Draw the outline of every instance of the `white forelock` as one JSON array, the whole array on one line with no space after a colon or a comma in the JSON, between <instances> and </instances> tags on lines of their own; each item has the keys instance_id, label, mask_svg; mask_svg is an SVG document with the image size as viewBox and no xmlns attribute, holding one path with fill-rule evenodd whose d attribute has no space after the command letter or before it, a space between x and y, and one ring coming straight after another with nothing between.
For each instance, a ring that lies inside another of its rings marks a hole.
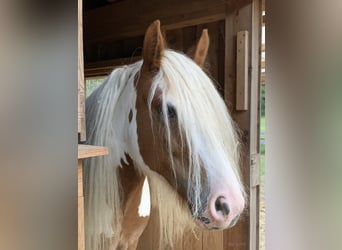
<instances>
[{"instance_id":1,"label":"white forelock","mask_svg":"<svg viewBox=\"0 0 342 250\"><path fill-rule=\"evenodd\" d=\"M167 105L171 104L177 110L177 114L179 130L182 131L183 143L186 143L189 151L189 158L190 162L189 167L190 171L188 179L189 191L191 186L192 190L195 190L195 204L192 204L195 210L200 208L201 178L201 165L205 168L210 180L229 187L238 185L243 193L243 187L240 180L239 168L238 141L234 125L224 102L220 96L213 83L200 67L195 64L192 60L184 55L171 50L166 50L162 62L161 70L155 78L152 86L149 98L150 102L155 96L157 88L162 92L163 109L166 113ZM171 139L172 136L169 122L166 115L163 120L166 124L170 158L172 158Z\"/></svg>"}]
</instances>

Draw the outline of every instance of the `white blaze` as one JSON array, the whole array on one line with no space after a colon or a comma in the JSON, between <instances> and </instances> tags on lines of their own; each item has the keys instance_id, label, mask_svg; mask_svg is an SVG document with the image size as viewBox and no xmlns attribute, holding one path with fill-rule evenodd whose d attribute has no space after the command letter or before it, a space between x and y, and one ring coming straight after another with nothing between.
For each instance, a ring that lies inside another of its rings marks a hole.
<instances>
[{"instance_id":1,"label":"white blaze","mask_svg":"<svg viewBox=\"0 0 342 250\"><path fill-rule=\"evenodd\" d=\"M150 199L150 191L148 181L146 176L143 185L141 198L139 207L138 209L138 213L140 217L145 217L150 215L151 202Z\"/></svg>"}]
</instances>

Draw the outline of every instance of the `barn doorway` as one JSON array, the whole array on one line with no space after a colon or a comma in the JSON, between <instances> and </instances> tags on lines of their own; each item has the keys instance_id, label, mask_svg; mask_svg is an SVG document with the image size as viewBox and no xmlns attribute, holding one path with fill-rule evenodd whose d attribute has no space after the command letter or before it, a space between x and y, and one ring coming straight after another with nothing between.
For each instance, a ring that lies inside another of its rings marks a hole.
<instances>
[{"instance_id":1,"label":"barn doorway","mask_svg":"<svg viewBox=\"0 0 342 250\"><path fill-rule=\"evenodd\" d=\"M184 51L196 42L203 28L207 28L210 34L209 71L212 78L217 82L218 88L241 131L242 142L245 156L242 160L242 170L250 198L249 206L246 210L246 214L233 229L222 232L207 232L196 234L196 238L191 234L185 236L182 244L174 249L215 249L219 250L242 249L263 249L264 241L264 220L261 214L263 208L259 209L263 197L259 197L259 191L263 190L264 170L264 143L265 132L260 132L264 127L263 105L262 101L265 88L259 84L263 74L259 69L264 67L264 63L260 58L260 42L261 0L247 1L233 1L207 0L182 2L182 8L167 0L166 6L172 6L176 11L171 10L160 5L160 1L152 0L155 8L141 16L141 10L132 5L133 0L108 1L94 0L84 0L84 70L86 81L86 96L92 92L115 67L132 63L140 59L143 34L148 23L154 19L160 19L165 28L165 32L171 48ZM242 110L236 109L236 70L237 35L239 31L248 32L247 42L248 46L244 54L247 55L247 64L243 70L250 76L243 81L247 87L247 108ZM129 10L137 13L130 14L141 18L142 22L138 22L124 14ZM155 249L149 240L144 240L145 246L139 249Z\"/></svg>"}]
</instances>

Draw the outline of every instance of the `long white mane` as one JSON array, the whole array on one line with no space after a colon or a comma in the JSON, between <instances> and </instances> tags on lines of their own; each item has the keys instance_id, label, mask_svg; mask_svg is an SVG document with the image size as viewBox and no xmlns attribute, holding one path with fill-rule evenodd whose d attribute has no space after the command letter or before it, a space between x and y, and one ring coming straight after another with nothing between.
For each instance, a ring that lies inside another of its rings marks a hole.
<instances>
[{"instance_id":1,"label":"long white mane","mask_svg":"<svg viewBox=\"0 0 342 250\"><path fill-rule=\"evenodd\" d=\"M133 161L136 169L147 175L150 180L152 200L152 206L158 208L161 242L165 241L171 244L174 236L180 235L186 226L192 225L192 219L186 204L180 200L178 195L165 180L146 166L140 154L137 136L136 111L136 92L133 79L138 75L143 61L114 70L107 79L86 101L87 128L88 144L109 146L109 156L91 158L85 162L85 183L86 211L85 215L86 227L86 249L97 249L105 237L111 237L114 241L118 239L120 230L120 220L122 215L121 206L122 195L120 191L120 181L117 175L117 170L121 165L121 160L126 161L125 153L129 154ZM193 61L182 54L166 49L161 63L161 67L151 86L149 97L150 106L157 92L161 93L163 112L167 113L167 105L171 104L176 108L178 125L182 135L182 145L186 145L189 153L188 158L189 163L188 190L194 190L193 208L196 217L201 208L200 194L201 190L201 167L205 167L209 180L218 180L223 179L234 182L233 175L237 176L242 192L243 187L239 178L238 161L238 142L233 123L229 115L225 104L207 75ZM166 116L164 120L168 140L170 160L172 169L176 167L172 155L171 141L172 135L168 120ZM131 111L133 115L131 124L126 117Z\"/></svg>"},{"instance_id":2,"label":"long white mane","mask_svg":"<svg viewBox=\"0 0 342 250\"><path fill-rule=\"evenodd\" d=\"M141 68L142 63L141 61L134 64L116 69L112 72L102 85L101 85L86 99L87 135L87 144L108 146L109 150L109 155L87 159L84 164L85 202L85 219L86 249L100 249L105 238L112 238L113 242L118 240L120 229L120 222L122 215L121 202L123 197L122 196L117 170L121 165L121 160L127 163L125 152L130 152L133 160L140 169L146 168L143 163L137 143L136 122L129 123L127 118L130 111L133 115L133 121L135 121L136 113L135 103L136 101L136 93L134 85L134 78Z\"/></svg>"},{"instance_id":3,"label":"long white mane","mask_svg":"<svg viewBox=\"0 0 342 250\"><path fill-rule=\"evenodd\" d=\"M162 97L164 114L167 112L167 105L171 104L176 108L177 112L178 126L183 136L183 145L185 142L189 152L189 165L190 169L188 179L188 183L195 192L195 199L193 204L195 216L200 209L201 199L200 201L201 183L201 166L205 168L209 179L216 180L224 180L229 183L233 184L235 175L242 192L245 193L240 178L239 167L239 144L236 133L235 127L224 102L217 91L213 83L200 67L199 67L190 59L184 55L171 50L167 50L162 61L162 66L152 85L149 98L151 104L157 89L162 90ZM169 121L165 115L164 122L167 128L167 134L169 142L171 142L171 132ZM170 156L172 159L172 153L171 143L169 143L169 148Z\"/></svg>"}]
</instances>

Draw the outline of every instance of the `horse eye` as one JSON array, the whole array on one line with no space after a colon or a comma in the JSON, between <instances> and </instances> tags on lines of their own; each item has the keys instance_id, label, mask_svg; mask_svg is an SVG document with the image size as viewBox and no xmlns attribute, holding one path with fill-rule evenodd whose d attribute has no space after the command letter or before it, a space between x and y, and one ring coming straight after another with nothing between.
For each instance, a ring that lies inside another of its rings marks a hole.
<instances>
[{"instance_id":1,"label":"horse eye","mask_svg":"<svg viewBox=\"0 0 342 250\"><path fill-rule=\"evenodd\" d=\"M173 120L173 119L177 118L177 113L175 108L171 104L167 104L167 108L166 106L167 112L167 117L169 120ZM159 106L157 109L158 114L159 112L160 117L164 117L164 113L162 107L163 106Z\"/></svg>"},{"instance_id":2,"label":"horse eye","mask_svg":"<svg viewBox=\"0 0 342 250\"><path fill-rule=\"evenodd\" d=\"M173 119L177 117L177 114L175 108L171 105L167 105L168 119Z\"/></svg>"}]
</instances>

